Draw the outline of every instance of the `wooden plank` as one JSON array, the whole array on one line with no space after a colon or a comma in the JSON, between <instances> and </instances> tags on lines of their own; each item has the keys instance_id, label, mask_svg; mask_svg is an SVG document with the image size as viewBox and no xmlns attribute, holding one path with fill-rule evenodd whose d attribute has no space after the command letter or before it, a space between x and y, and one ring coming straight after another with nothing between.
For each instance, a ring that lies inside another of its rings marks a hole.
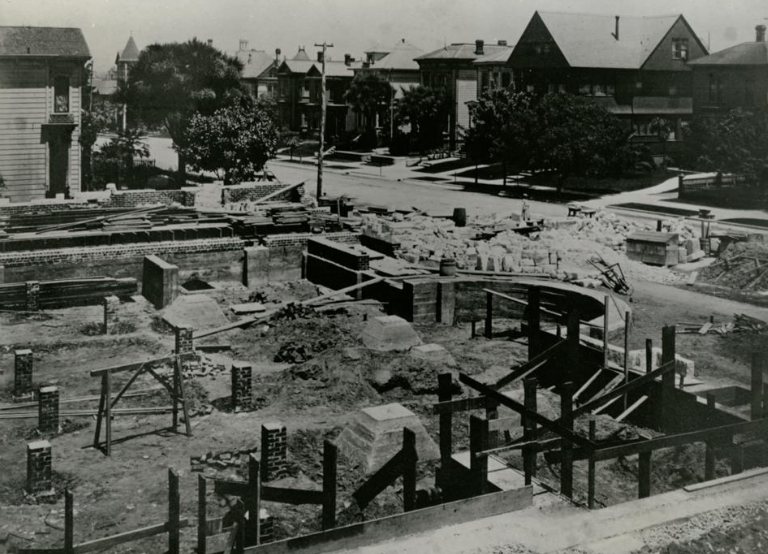
<instances>
[{"instance_id":1,"label":"wooden plank","mask_svg":"<svg viewBox=\"0 0 768 554\"><path fill-rule=\"evenodd\" d=\"M620 423L648 399L648 396L642 396L634 403L618 416L614 419Z\"/></svg>"},{"instance_id":2,"label":"wooden plank","mask_svg":"<svg viewBox=\"0 0 768 554\"><path fill-rule=\"evenodd\" d=\"M337 470L338 448L332 441L324 440L323 467L323 480L322 525L324 531L336 527L337 478Z\"/></svg>"},{"instance_id":3,"label":"wooden plank","mask_svg":"<svg viewBox=\"0 0 768 554\"><path fill-rule=\"evenodd\" d=\"M576 393L574 393L573 399L574 403L578 398L597 378L602 372L602 368L600 368L578 389Z\"/></svg>"},{"instance_id":4,"label":"wooden plank","mask_svg":"<svg viewBox=\"0 0 768 554\"><path fill-rule=\"evenodd\" d=\"M578 445L588 447L593 446L591 442L575 433L565 428L558 422L553 421L535 412L528 409L523 405L488 386L460 372L460 381L465 384L489 397L496 399L500 404L512 409L522 415L531 419L536 423L549 430L554 432Z\"/></svg>"},{"instance_id":5,"label":"wooden plank","mask_svg":"<svg viewBox=\"0 0 768 554\"><path fill-rule=\"evenodd\" d=\"M402 451L404 456L403 467L403 504L404 512L409 512L415 509L416 505L416 495L417 473L416 465L418 461L418 456L416 446L416 438L415 433L410 429L404 426L403 431L403 440Z\"/></svg>"},{"instance_id":6,"label":"wooden plank","mask_svg":"<svg viewBox=\"0 0 768 554\"><path fill-rule=\"evenodd\" d=\"M296 489L292 488L269 486L263 485L261 491L261 499L265 501L295 505L310 504L323 504L323 495L322 491L316 490Z\"/></svg>"},{"instance_id":7,"label":"wooden plank","mask_svg":"<svg viewBox=\"0 0 768 554\"><path fill-rule=\"evenodd\" d=\"M706 335L709 330L710 330L712 326L712 322L707 322L698 330L698 334L702 335Z\"/></svg>"},{"instance_id":8,"label":"wooden plank","mask_svg":"<svg viewBox=\"0 0 768 554\"><path fill-rule=\"evenodd\" d=\"M104 550L122 544L144 538L150 537L167 532L168 523L161 523L122 533L82 543L75 545L74 550L75 554L82 554L99 550ZM189 526L189 522L187 518L182 518L179 522L179 527L182 528Z\"/></svg>"},{"instance_id":9,"label":"wooden plank","mask_svg":"<svg viewBox=\"0 0 768 554\"><path fill-rule=\"evenodd\" d=\"M617 402L620 398L621 397L616 397L614 398L608 402L600 406L590 413L593 415L597 415L599 414L612 405Z\"/></svg>"},{"instance_id":10,"label":"wooden plank","mask_svg":"<svg viewBox=\"0 0 768 554\"><path fill-rule=\"evenodd\" d=\"M111 406L111 382L112 374L111 372L103 373L105 402L104 407L104 418L106 430L106 434L105 453L107 456L111 456L112 421Z\"/></svg>"},{"instance_id":11,"label":"wooden plank","mask_svg":"<svg viewBox=\"0 0 768 554\"><path fill-rule=\"evenodd\" d=\"M298 187L303 185L306 181L301 181L301 182L284 187L257 200L250 202L253 204L260 204L280 195L290 191Z\"/></svg>"},{"instance_id":12,"label":"wooden plank","mask_svg":"<svg viewBox=\"0 0 768 554\"><path fill-rule=\"evenodd\" d=\"M527 377L556 355L565 348L567 341L561 340L546 350L538 354L533 358L508 375L498 380L494 386L495 389L499 389L512 383L520 379Z\"/></svg>"},{"instance_id":13,"label":"wooden plank","mask_svg":"<svg viewBox=\"0 0 768 554\"><path fill-rule=\"evenodd\" d=\"M355 491L352 495L360 509L362 510L380 493L402 474L403 462L404 455L400 450L373 475Z\"/></svg>"},{"instance_id":14,"label":"wooden plank","mask_svg":"<svg viewBox=\"0 0 768 554\"><path fill-rule=\"evenodd\" d=\"M202 475L198 475L198 498L197 537L197 554L206 554L206 536L215 533L212 529L214 521L207 519L207 479ZM217 524L221 525L221 519L219 519Z\"/></svg>"},{"instance_id":15,"label":"wooden plank","mask_svg":"<svg viewBox=\"0 0 768 554\"><path fill-rule=\"evenodd\" d=\"M227 495L244 497L249 492L248 483L240 481L235 481L220 479L214 479L214 492L218 495Z\"/></svg>"},{"instance_id":16,"label":"wooden plank","mask_svg":"<svg viewBox=\"0 0 768 554\"><path fill-rule=\"evenodd\" d=\"M441 464L441 470L446 473L451 462L452 444L452 412L450 412L440 414L439 419L439 431ZM442 373L438 375L438 399L440 403L450 402L453 394L453 378L451 373Z\"/></svg>"},{"instance_id":17,"label":"wooden plank","mask_svg":"<svg viewBox=\"0 0 768 554\"><path fill-rule=\"evenodd\" d=\"M513 428L519 427L521 423L521 417L518 415L509 417L494 419L489 420L489 432L507 431Z\"/></svg>"},{"instance_id":18,"label":"wooden plank","mask_svg":"<svg viewBox=\"0 0 768 554\"><path fill-rule=\"evenodd\" d=\"M436 403L432 406L433 410L433 414L439 415L465 411L485 409L487 401L487 398L483 396L478 396L476 397L464 398Z\"/></svg>"},{"instance_id":19,"label":"wooden plank","mask_svg":"<svg viewBox=\"0 0 768 554\"><path fill-rule=\"evenodd\" d=\"M64 554L74 554L74 503L73 494L69 489L65 489L65 506L64 529Z\"/></svg>"},{"instance_id":20,"label":"wooden plank","mask_svg":"<svg viewBox=\"0 0 768 554\"><path fill-rule=\"evenodd\" d=\"M168 521L165 526L168 532L168 541L169 547L168 554L179 554L180 546L180 513L181 509L180 504L179 477L175 470L168 468Z\"/></svg>"},{"instance_id":21,"label":"wooden plank","mask_svg":"<svg viewBox=\"0 0 768 554\"><path fill-rule=\"evenodd\" d=\"M158 365L173 362L177 358L175 354L159 358L155 358L133 363L116 366L90 371L90 376L94 377L102 375L106 373L116 373L137 370L147 365ZM195 353L184 353L179 355L182 360L186 360L195 357Z\"/></svg>"}]
</instances>

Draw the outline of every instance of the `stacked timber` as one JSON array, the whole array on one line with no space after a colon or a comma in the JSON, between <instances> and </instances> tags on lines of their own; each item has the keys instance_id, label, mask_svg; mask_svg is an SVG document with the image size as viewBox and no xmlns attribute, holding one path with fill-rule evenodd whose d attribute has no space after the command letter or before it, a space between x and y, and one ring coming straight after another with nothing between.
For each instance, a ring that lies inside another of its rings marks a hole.
<instances>
[{"instance_id":1,"label":"stacked timber","mask_svg":"<svg viewBox=\"0 0 768 554\"><path fill-rule=\"evenodd\" d=\"M39 308L52 308L81 305L89 305L101 303L104 297L111 296L125 297L134 295L138 292L137 280L133 278L125 278L96 277L91 278L44 281L39 282L38 303ZM28 305L27 292L25 283L0 284L0 309L25 309Z\"/></svg>"}]
</instances>

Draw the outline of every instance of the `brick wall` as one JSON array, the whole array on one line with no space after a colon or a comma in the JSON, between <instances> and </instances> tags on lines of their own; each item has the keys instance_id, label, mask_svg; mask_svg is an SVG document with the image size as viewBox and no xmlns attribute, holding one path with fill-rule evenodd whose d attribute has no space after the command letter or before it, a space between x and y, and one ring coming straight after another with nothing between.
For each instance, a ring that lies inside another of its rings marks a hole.
<instances>
[{"instance_id":1,"label":"brick wall","mask_svg":"<svg viewBox=\"0 0 768 554\"><path fill-rule=\"evenodd\" d=\"M31 350L25 349L23 350L16 350L14 353L14 395L18 397L32 394L33 390L33 354Z\"/></svg>"},{"instance_id":2,"label":"brick wall","mask_svg":"<svg viewBox=\"0 0 768 554\"><path fill-rule=\"evenodd\" d=\"M252 409L252 365L246 362L235 361L232 365L231 370L231 397L232 407L235 411Z\"/></svg>"},{"instance_id":3,"label":"brick wall","mask_svg":"<svg viewBox=\"0 0 768 554\"><path fill-rule=\"evenodd\" d=\"M370 260L367 252L356 249L349 245L338 243L322 237L313 237L307 241L307 253L320 257L356 271L364 271L370 269Z\"/></svg>"},{"instance_id":4,"label":"brick wall","mask_svg":"<svg viewBox=\"0 0 768 554\"><path fill-rule=\"evenodd\" d=\"M327 233L320 235L309 233L295 233L270 235L263 238L261 242L263 246L271 247L278 246L291 246L295 245L302 246L306 246L309 239L321 237L334 242L344 244L359 244L359 234L350 232L338 232L334 233Z\"/></svg>"},{"instance_id":5,"label":"brick wall","mask_svg":"<svg viewBox=\"0 0 768 554\"><path fill-rule=\"evenodd\" d=\"M175 353L177 354L190 352L194 352L194 341L193 337L194 331L192 326L188 325L180 325L175 328Z\"/></svg>"},{"instance_id":6,"label":"brick wall","mask_svg":"<svg viewBox=\"0 0 768 554\"><path fill-rule=\"evenodd\" d=\"M34 493L50 491L52 487L52 470L51 445L47 440L31 442L27 446L27 476L26 489L28 493Z\"/></svg>"},{"instance_id":7,"label":"brick wall","mask_svg":"<svg viewBox=\"0 0 768 554\"><path fill-rule=\"evenodd\" d=\"M232 203L252 201L258 200L278 191L287 185L279 183L258 183L254 184L241 185L222 187L222 195L221 199L222 205ZM300 202L304 194L304 186L299 186L277 196L272 198L273 201Z\"/></svg>"},{"instance_id":8,"label":"brick wall","mask_svg":"<svg viewBox=\"0 0 768 554\"><path fill-rule=\"evenodd\" d=\"M281 423L268 423L261 426L261 468L263 481L270 481L279 479L287 476L287 431L285 425Z\"/></svg>"},{"instance_id":9,"label":"brick wall","mask_svg":"<svg viewBox=\"0 0 768 554\"><path fill-rule=\"evenodd\" d=\"M145 189L143 190L136 190L118 191L114 192L104 206L109 207L130 207L159 204L169 205L176 203L186 206L195 206L197 189L165 190L159 190Z\"/></svg>"},{"instance_id":10,"label":"brick wall","mask_svg":"<svg viewBox=\"0 0 768 554\"><path fill-rule=\"evenodd\" d=\"M53 386L39 388L38 401L39 412L38 429L41 433L52 433L57 434L59 431L59 391L57 387Z\"/></svg>"}]
</instances>

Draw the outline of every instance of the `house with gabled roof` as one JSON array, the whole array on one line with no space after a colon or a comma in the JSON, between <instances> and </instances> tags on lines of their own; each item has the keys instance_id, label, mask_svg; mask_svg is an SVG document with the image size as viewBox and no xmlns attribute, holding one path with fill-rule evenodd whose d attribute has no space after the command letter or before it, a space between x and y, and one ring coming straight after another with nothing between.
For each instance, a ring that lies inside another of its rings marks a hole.
<instances>
[{"instance_id":1,"label":"house with gabled roof","mask_svg":"<svg viewBox=\"0 0 768 554\"><path fill-rule=\"evenodd\" d=\"M766 25L756 25L756 41L742 43L693 61L689 64L693 70L693 105L695 114L714 117L723 115L729 111L738 108L751 110L768 108L768 42L766 42Z\"/></svg>"},{"instance_id":2,"label":"house with gabled roof","mask_svg":"<svg viewBox=\"0 0 768 554\"><path fill-rule=\"evenodd\" d=\"M81 183L81 152L79 142L83 86L88 83L86 65L92 57L81 30L76 28L28 27L0 26L0 174L4 179L7 190L1 192L14 203L79 192Z\"/></svg>"},{"instance_id":3,"label":"house with gabled roof","mask_svg":"<svg viewBox=\"0 0 768 554\"><path fill-rule=\"evenodd\" d=\"M461 141L461 129L469 127L470 122L469 111L469 104L477 100L477 68L473 65L477 59L508 49L505 41L495 44L486 44L484 40L476 40L474 44L464 43L455 43L415 58L420 68L420 81L422 86L444 90L450 107L445 123L445 132L448 147L453 151Z\"/></svg>"},{"instance_id":4,"label":"house with gabled roof","mask_svg":"<svg viewBox=\"0 0 768 554\"><path fill-rule=\"evenodd\" d=\"M654 118L660 117L670 121L672 129L670 140L680 139L679 124L693 115L693 74L688 62L707 55L707 50L682 14L641 17L548 12L536 11L525 29L510 56L508 64L515 73L518 89L536 93L565 92L589 97L613 113L631 122L637 137L654 137L649 127Z\"/></svg>"},{"instance_id":5,"label":"house with gabled roof","mask_svg":"<svg viewBox=\"0 0 768 554\"><path fill-rule=\"evenodd\" d=\"M477 92L478 96L489 90L500 88L504 88L514 90L514 71L508 66L509 59L513 50L513 46L508 46L506 41L499 41L498 46L503 46L495 52L488 54L476 59L473 63L477 71Z\"/></svg>"},{"instance_id":6,"label":"house with gabled roof","mask_svg":"<svg viewBox=\"0 0 768 554\"><path fill-rule=\"evenodd\" d=\"M268 94L273 95L277 94L278 79L277 72L279 64L280 48L276 49L274 58L264 50L248 49L248 40L240 39L239 48L235 53L235 57L244 65L241 74L241 81L252 96L257 97Z\"/></svg>"}]
</instances>

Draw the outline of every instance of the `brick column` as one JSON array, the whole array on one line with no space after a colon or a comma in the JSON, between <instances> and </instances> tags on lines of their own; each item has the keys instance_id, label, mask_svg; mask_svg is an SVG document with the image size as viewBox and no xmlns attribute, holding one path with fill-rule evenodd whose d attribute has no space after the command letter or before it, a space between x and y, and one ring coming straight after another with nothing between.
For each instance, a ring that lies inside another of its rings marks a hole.
<instances>
[{"instance_id":1,"label":"brick column","mask_svg":"<svg viewBox=\"0 0 768 554\"><path fill-rule=\"evenodd\" d=\"M275 540L274 535L274 519L265 508L261 508L259 512L260 527L259 532L260 540L260 544L272 542Z\"/></svg>"},{"instance_id":2,"label":"brick column","mask_svg":"<svg viewBox=\"0 0 768 554\"><path fill-rule=\"evenodd\" d=\"M108 296L103 299L104 318L103 329L104 334L109 334L115 325L119 320L119 316L118 312L120 303L118 296Z\"/></svg>"},{"instance_id":3,"label":"brick column","mask_svg":"<svg viewBox=\"0 0 768 554\"><path fill-rule=\"evenodd\" d=\"M59 390L56 386L40 387L38 396L39 416L38 430L42 433L52 433L57 434L59 431Z\"/></svg>"},{"instance_id":4,"label":"brick column","mask_svg":"<svg viewBox=\"0 0 768 554\"><path fill-rule=\"evenodd\" d=\"M231 372L231 396L232 406L235 410L252 408L252 365L246 362L235 361L232 365Z\"/></svg>"},{"instance_id":5,"label":"brick column","mask_svg":"<svg viewBox=\"0 0 768 554\"><path fill-rule=\"evenodd\" d=\"M52 478L51 445L47 440L28 443L27 448L27 480L26 489L28 493L33 493L49 491L52 487Z\"/></svg>"},{"instance_id":6,"label":"brick column","mask_svg":"<svg viewBox=\"0 0 768 554\"><path fill-rule=\"evenodd\" d=\"M39 300L40 285L39 281L28 281L25 283L26 287L25 293L26 305L26 310L35 311L40 309Z\"/></svg>"},{"instance_id":7,"label":"brick column","mask_svg":"<svg viewBox=\"0 0 768 554\"><path fill-rule=\"evenodd\" d=\"M262 424L261 437L261 465L262 477L264 481L270 481L279 479L287 476L287 464L286 460L287 448L287 431L285 425L278 422Z\"/></svg>"},{"instance_id":8,"label":"brick column","mask_svg":"<svg viewBox=\"0 0 768 554\"><path fill-rule=\"evenodd\" d=\"M190 352L194 352L193 328L188 325L181 325L175 328L175 351L177 354Z\"/></svg>"},{"instance_id":9,"label":"brick column","mask_svg":"<svg viewBox=\"0 0 768 554\"><path fill-rule=\"evenodd\" d=\"M15 351L14 396L20 397L32 394L33 390L33 356L32 351L28 349Z\"/></svg>"}]
</instances>

